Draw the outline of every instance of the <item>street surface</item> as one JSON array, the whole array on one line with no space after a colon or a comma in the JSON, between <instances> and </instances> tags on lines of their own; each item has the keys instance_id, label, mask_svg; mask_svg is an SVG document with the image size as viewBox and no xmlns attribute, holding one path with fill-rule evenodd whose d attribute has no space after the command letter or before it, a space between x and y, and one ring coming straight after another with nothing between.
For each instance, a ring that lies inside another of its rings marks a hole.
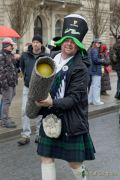
<instances>
[{"instance_id":1,"label":"street surface","mask_svg":"<svg viewBox=\"0 0 120 180\"><path fill-rule=\"evenodd\" d=\"M96 160L87 162L85 162L85 164L88 170L88 175L87 180L120 180L120 129L118 123L118 115L117 113L113 113L99 118L91 119L90 122L90 129L96 150ZM5 140L0 141L0 180L41 180L41 176L39 156L36 153L36 145L34 142L34 136L32 136L30 144L22 147L17 147L17 142L18 138L11 139ZM66 162L60 160L56 160L57 178L57 180L74 180L74 177L71 171L68 167Z\"/></svg>"}]
</instances>

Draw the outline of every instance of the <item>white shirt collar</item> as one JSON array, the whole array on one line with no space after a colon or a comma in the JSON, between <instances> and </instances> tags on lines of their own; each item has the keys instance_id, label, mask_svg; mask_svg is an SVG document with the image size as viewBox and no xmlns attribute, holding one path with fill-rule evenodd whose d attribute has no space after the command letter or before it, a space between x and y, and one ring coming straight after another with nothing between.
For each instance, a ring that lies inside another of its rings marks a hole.
<instances>
[{"instance_id":1,"label":"white shirt collar","mask_svg":"<svg viewBox=\"0 0 120 180\"><path fill-rule=\"evenodd\" d=\"M62 68L73 56L70 57L64 60L61 55L61 53L57 54L54 58L54 62L56 63L56 67L57 67L56 73L60 71Z\"/></svg>"}]
</instances>

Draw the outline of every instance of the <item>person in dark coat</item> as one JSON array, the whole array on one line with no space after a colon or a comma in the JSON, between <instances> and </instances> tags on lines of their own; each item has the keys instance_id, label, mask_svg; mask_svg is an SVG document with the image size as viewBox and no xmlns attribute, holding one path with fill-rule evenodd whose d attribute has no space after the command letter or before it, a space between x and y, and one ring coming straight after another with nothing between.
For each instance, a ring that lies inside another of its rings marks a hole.
<instances>
[{"instance_id":1,"label":"person in dark coat","mask_svg":"<svg viewBox=\"0 0 120 180\"><path fill-rule=\"evenodd\" d=\"M94 155L95 151L90 135L89 131L88 114L88 72L89 60L87 59L82 60L82 54L84 50L84 45L81 43L84 37L88 30L88 27L85 19L79 15L75 14L73 15L69 15L64 18L63 35L61 39L55 43L57 46L61 46L61 53L57 54L54 59L56 63L57 69L54 81L52 85L50 93L47 99L40 101L41 100L36 101L36 105L42 107L39 114L43 115L43 121L46 116L50 114L54 114L62 120L62 129L60 136L57 138L51 138L46 135L43 128L43 125L41 125L40 130L39 136L40 136L38 145L37 152L41 157L41 162L42 180L56 180L56 176L55 163L54 159L62 159L67 161L72 170L76 180L86 180L85 169L83 161L87 160L91 160L96 159Z\"/></svg>"},{"instance_id":2,"label":"person in dark coat","mask_svg":"<svg viewBox=\"0 0 120 180\"><path fill-rule=\"evenodd\" d=\"M116 71L117 75L117 79L118 77L117 82L117 88L115 96L116 99L120 100L120 36L119 36L116 42L113 46L113 47L110 48L110 59L112 67L112 69Z\"/></svg>"},{"instance_id":3,"label":"person in dark coat","mask_svg":"<svg viewBox=\"0 0 120 180\"><path fill-rule=\"evenodd\" d=\"M18 142L18 145L25 145L29 143L30 141L31 130L30 123L30 119L27 117L26 112L26 106L29 90L29 85L33 68L35 64L35 63L39 57L47 56L48 54L45 53L45 47L43 45L42 37L38 35L36 35L32 38L32 42L29 46L28 44L28 48L26 52L23 52L23 53L20 59L20 65L22 73L23 73L24 79L23 95L22 100L22 129L23 129L21 133L21 137ZM37 144L37 138L40 124L40 120L35 119L36 123L36 136L35 141Z\"/></svg>"},{"instance_id":4,"label":"person in dark coat","mask_svg":"<svg viewBox=\"0 0 120 180\"><path fill-rule=\"evenodd\" d=\"M87 51L88 55L88 57L90 61L89 73L90 79L88 85L88 92L89 92L92 81L92 68L91 70L92 66L91 53L92 48L94 43L94 41L92 41L90 46Z\"/></svg>"},{"instance_id":5,"label":"person in dark coat","mask_svg":"<svg viewBox=\"0 0 120 180\"><path fill-rule=\"evenodd\" d=\"M102 67L102 71L101 86L101 95L107 95L107 91L106 93L107 90L111 90L110 76L109 75L110 71L112 71L110 64L109 55L109 51L108 53L107 46L104 44L102 44L100 48L100 54L101 58L103 58L107 63L108 61L108 64L103 66Z\"/></svg>"},{"instance_id":6,"label":"person in dark coat","mask_svg":"<svg viewBox=\"0 0 120 180\"><path fill-rule=\"evenodd\" d=\"M15 97L16 91L16 87L18 80L18 72L16 64L17 64L17 60L19 60L19 55L15 54L12 53L15 44L11 38L4 38L2 42L2 49L0 53L0 89L2 97L1 102L1 125L2 127L11 128L16 128L16 124L15 123L9 116L9 112L10 106L12 102L14 95Z\"/></svg>"}]
</instances>

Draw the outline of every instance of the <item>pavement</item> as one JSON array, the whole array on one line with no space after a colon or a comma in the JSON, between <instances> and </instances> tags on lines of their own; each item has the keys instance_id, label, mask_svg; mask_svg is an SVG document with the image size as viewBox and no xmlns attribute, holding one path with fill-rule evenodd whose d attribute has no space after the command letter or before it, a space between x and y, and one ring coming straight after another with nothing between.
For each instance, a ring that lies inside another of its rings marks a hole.
<instances>
[{"instance_id":1,"label":"pavement","mask_svg":"<svg viewBox=\"0 0 120 180\"><path fill-rule=\"evenodd\" d=\"M86 167L87 171L87 180L120 180L120 129L118 125L118 113L111 113L100 117L94 118L89 121L90 129L90 133L96 150L95 157L95 161L85 161L84 163ZM35 135L31 135L31 144L24 146L18 146L17 143L18 137L8 138L10 139L4 139L0 141L0 180L41 180L41 173L40 162L39 157L36 152L38 144L34 143ZM56 158L55 162L56 168L57 180L75 180L75 179L71 170L69 167L67 162Z\"/></svg>"},{"instance_id":2,"label":"pavement","mask_svg":"<svg viewBox=\"0 0 120 180\"><path fill-rule=\"evenodd\" d=\"M114 97L116 90L116 85L117 79L115 71L110 74L110 77L112 89L111 91L107 91L109 95L105 96L101 96L101 99L104 103L104 105L97 106L95 105L89 105L89 120L93 118L99 117L105 114L107 114L113 112L119 112L120 105L120 101L115 99ZM17 128L11 129L0 127L0 140L11 137L16 136L20 136L20 132L22 131L21 120L21 106L22 94L23 84L23 80L20 76L16 92L16 94L15 98L14 98L10 108L10 115L15 121L17 125ZM31 120L31 124L32 132L34 133L35 128L35 124L34 120Z\"/></svg>"}]
</instances>

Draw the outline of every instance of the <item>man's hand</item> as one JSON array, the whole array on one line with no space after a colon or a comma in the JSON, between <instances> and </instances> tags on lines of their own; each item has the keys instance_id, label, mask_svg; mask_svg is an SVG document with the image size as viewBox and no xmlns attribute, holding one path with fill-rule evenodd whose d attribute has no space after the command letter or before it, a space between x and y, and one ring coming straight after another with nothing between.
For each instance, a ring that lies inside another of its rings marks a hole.
<instances>
[{"instance_id":1,"label":"man's hand","mask_svg":"<svg viewBox=\"0 0 120 180\"><path fill-rule=\"evenodd\" d=\"M52 107L53 105L53 101L50 94L49 93L47 99L38 101L35 101L35 103L37 106L44 107Z\"/></svg>"},{"instance_id":2,"label":"man's hand","mask_svg":"<svg viewBox=\"0 0 120 180\"><path fill-rule=\"evenodd\" d=\"M19 60L20 58L20 54L14 54L14 58L15 60Z\"/></svg>"}]
</instances>

